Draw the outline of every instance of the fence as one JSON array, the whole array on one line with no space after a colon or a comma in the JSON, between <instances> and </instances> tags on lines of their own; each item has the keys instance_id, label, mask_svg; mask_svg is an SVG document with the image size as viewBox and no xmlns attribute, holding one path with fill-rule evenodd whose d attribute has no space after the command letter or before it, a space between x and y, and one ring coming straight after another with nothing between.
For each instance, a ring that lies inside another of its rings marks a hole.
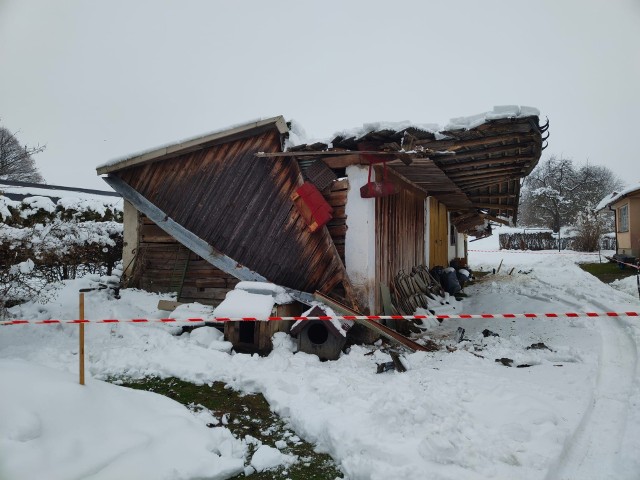
<instances>
[{"instance_id":1,"label":"fence","mask_svg":"<svg viewBox=\"0 0 640 480\"><path fill-rule=\"evenodd\" d=\"M501 249L508 250L529 250L533 251L542 250L559 250L574 249L575 238L569 237L564 237L559 239L550 232L517 233L499 234L499 244ZM603 250L615 250L616 237L605 236L600 237L600 248ZM560 240L560 248L557 247Z\"/></svg>"}]
</instances>

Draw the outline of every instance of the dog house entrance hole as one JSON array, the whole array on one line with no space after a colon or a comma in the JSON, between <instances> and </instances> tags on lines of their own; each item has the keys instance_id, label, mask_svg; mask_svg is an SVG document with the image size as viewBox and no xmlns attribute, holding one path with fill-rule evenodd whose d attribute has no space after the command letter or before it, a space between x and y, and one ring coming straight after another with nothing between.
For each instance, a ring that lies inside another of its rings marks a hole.
<instances>
[{"instance_id":1,"label":"dog house entrance hole","mask_svg":"<svg viewBox=\"0 0 640 480\"><path fill-rule=\"evenodd\" d=\"M328 330L324 324L320 323L315 323L309 327L308 332L308 337L310 341L314 344L319 345L324 344L328 339L329 334Z\"/></svg>"},{"instance_id":2,"label":"dog house entrance hole","mask_svg":"<svg viewBox=\"0 0 640 480\"><path fill-rule=\"evenodd\" d=\"M243 343L252 344L255 342L255 322L251 321L239 322L239 342Z\"/></svg>"}]
</instances>

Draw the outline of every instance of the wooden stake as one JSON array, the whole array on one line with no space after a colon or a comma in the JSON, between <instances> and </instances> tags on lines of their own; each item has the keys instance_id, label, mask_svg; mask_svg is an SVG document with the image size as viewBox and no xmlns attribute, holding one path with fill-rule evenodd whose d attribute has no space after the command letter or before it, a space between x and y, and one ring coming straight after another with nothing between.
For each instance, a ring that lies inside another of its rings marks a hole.
<instances>
[{"instance_id":1,"label":"wooden stake","mask_svg":"<svg viewBox=\"0 0 640 480\"><path fill-rule=\"evenodd\" d=\"M79 327L79 382L81 385L85 385L85 371L84 358L85 354L84 349L84 330L85 324L80 322ZM79 319L84 321L84 293L79 293Z\"/></svg>"},{"instance_id":2,"label":"wooden stake","mask_svg":"<svg viewBox=\"0 0 640 480\"><path fill-rule=\"evenodd\" d=\"M496 272L496 274L499 273L500 270L503 263L503 259L501 259L501 261Z\"/></svg>"}]
</instances>

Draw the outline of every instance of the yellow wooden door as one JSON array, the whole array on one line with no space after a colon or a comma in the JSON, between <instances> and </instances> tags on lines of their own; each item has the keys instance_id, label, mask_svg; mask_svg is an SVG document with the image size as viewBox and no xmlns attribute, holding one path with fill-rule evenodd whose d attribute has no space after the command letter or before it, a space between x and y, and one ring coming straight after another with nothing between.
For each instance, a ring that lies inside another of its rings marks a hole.
<instances>
[{"instance_id":1,"label":"yellow wooden door","mask_svg":"<svg viewBox=\"0 0 640 480\"><path fill-rule=\"evenodd\" d=\"M436 199L430 196L429 201L429 243L429 269L438 266L448 266L448 232L447 211L445 206Z\"/></svg>"}]
</instances>

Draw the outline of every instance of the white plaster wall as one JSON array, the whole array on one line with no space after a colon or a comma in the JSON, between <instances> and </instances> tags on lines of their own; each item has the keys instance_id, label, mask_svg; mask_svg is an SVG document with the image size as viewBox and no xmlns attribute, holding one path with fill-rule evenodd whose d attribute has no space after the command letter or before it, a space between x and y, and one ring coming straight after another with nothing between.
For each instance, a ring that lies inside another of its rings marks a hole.
<instances>
[{"instance_id":1,"label":"white plaster wall","mask_svg":"<svg viewBox=\"0 0 640 480\"><path fill-rule=\"evenodd\" d=\"M456 257L459 258L463 258L465 255L465 235L462 233L457 232L457 250Z\"/></svg>"},{"instance_id":2,"label":"white plaster wall","mask_svg":"<svg viewBox=\"0 0 640 480\"><path fill-rule=\"evenodd\" d=\"M369 307L370 311L374 308L375 296L375 198L366 199L360 198L360 188L368 182L368 166L353 165L347 167L346 171L349 182L349 189L345 211L347 218L347 229L345 241L345 266L350 279L362 305Z\"/></svg>"},{"instance_id":3,"label":"white plaster wall","mask_svg":"<svg viewBox=\"0 0 640 480\"><path fill-rule=\"evenodd\" d=\"M453 259L457 257L458 247L458 241L459 239L456 233L456 245L451 245L451 237L450 233L451 229L450 214L448 211L447 216L447 233L448 253L448 257L449 263Z\"/></svg>"},{"instance_id":4,"label":"white plaster wall","mask_svg":"<svg viewBox=\"0 0 640 480\"><path fill-rule=\"evenodd\" d=\"M134 259L136 249L138 248L139 232L138 212L132 204L125 200L124 199L123 210L123 265L125 269L124 276L127 277L132 273L134 265L133 259Z\"/></svg>"}]
</instances>

